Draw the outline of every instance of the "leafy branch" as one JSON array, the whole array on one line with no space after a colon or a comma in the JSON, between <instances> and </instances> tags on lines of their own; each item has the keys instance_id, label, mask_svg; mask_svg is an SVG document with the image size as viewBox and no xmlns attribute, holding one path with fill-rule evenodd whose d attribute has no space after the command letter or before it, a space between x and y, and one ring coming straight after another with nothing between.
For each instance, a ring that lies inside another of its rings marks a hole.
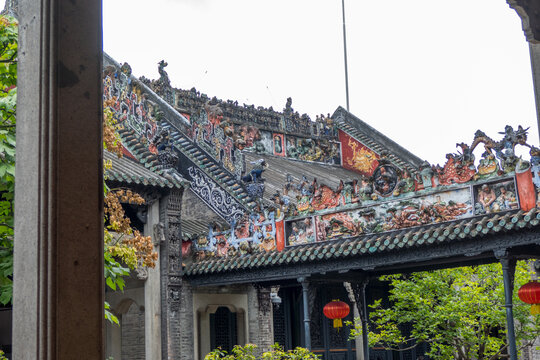
<instances>
[{"instance_id":1,"label":"leafy branch","mask_svg":"<svg viewBox=\"0 0 540 360\"><path fill-rule=\"evenodd\" d=\"M505 335L506 321L504 302L504 289L500 278L502 274L500 263L480 266L415 273L407 275L389 275L379 278L390 285L389 302L388 306L383 306L380 299L370 305L370 344L396 351L405 351L423 343L431 345L427 354L431 359L484 360L493 360L506 358L507 344ZM516 326L516 337L521 350L535 341L540 335L540 316L530 316L528 306L521 306L514 290L514 315ZM530 280L526 262L518 262L515 276L516 288ZM356 336L362 331L359 327L355 327L350 336ZM406 334L401 330L405 328L411 329Z\"/></svg>"}]
</instances>

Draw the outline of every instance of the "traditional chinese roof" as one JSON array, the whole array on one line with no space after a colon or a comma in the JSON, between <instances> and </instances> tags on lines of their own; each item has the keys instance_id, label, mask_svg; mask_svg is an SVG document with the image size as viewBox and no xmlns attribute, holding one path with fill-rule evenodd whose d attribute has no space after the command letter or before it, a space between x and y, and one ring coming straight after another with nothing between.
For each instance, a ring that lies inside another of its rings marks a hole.
<instances>
[{"instance_id":1,"label":"traditional chinese roof","mask_svg":"<svg viewBox=\"0 0 540 360\"><path fill-rule=\"evenodd\" d=\"M206 213L188 200L183 202L192 210L190 216L182 216L185 274L201 284L219 282L230 283L243 276L257 282L280 277L281 268L296 268L313 273L320 267L334 271L365 270L373 257L380 259L377 268L387 268L393 264L418 263L426 259L422 252L429 252L433 261L452 253L462 264L468 253L484 253L482 260L493 258L493 251L513 246L514 234L525 245L539 245L537 236L540 211L536 206L536 191L529 175L537 173L539 149L531 148L532 164L519 162L513 151L516 145L526 146L527 128L506 126L503 140L497 142L478 130L472 145L460 144L461 152L448 155L444 167L430 165L341 107L330 117L319 118L315 123L307 118L293 116L290 100L278 120L274 113L261 109L248 114L239 127L231 118L236 104L228 102L221 109L217 100L205 101L194 94L190 121L175 109L177 99L164 68L165 62L160 63L160 79L150 82L156 93L132 76L129 64L120 65L111 61L104 73L104 96L108 107L123 126L120 135L128 152L144 166L158 175L174 177L176 171L180 183L188 179L192 193L213 211ZM472 153L481 142L486 148L477 169ZM230 228L217 224L210 218L215 213L230 224ZM266 126L277 121L276 126L262 127L257 118ZM463 250L463 243L476 251ZM398 259L386 262L386 256ZM265 202L258 201L261 194Z\"/></svg>"},{"instance_id":2,"label":"traditional chinese roof","mask_svg":"<svg viewBox=\"0 0 540 360\"><path fill-rule=\"evenodd\" d=\"M105 175L108 181L116 181L131 185L137 185L152 186L162 188L173 188L180 189L190 184L184 179L180 180L174 179L168 179L153 172L144 167L137 161L125 156L119 158L118 156L107 151L104 151L104 161L111 161L111 168L105 170Z\"/></svg>"},{"instance_id":3,"label":"traditional chinese roof","mask_svg":"<svg viewBox=\"0 0 540 360\"><path fill-rule=\"evenodd\" d=\"M383 155L395 165L402 169L407 169L412 173L416 173L424 161L406 149L351 113L339 105L332 116L338 127L380 155Z\"/></svg>"},{"instance_id":4,"label":"traditional chinese roof","mask_svg":"<svg viewBox=\"0 0 540 360\"><path fill-rule=\"evenodd\" d=\"M466 240L476 240L480 242L489 240L492 235L504 235L524 229L533 229L538 230L540 221L540 208L534 208L527 212L517 211L479 216L458 221L423 226L388 232L332 241L287 247L282 251L261 252L254 254L241 256L214 258L193 263L185 267L185 276L192 277L214 275L252 270L256 268L275 268L279 274L279 267L315 263L323 261L352 259L384 254L389 254L412 249L426 249L438 245L457 243ZM419 257L416 261L423 260Z\"/></svg>"}]
</instances>

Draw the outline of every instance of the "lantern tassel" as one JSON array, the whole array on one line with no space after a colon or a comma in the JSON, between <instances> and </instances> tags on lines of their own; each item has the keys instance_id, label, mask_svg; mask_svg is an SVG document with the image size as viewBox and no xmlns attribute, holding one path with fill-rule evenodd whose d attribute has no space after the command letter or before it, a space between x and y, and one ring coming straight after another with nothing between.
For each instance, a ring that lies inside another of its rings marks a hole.
<instances>
[{"instance_id":1,"label":"lantern tassel","mask_svg":"<svg viewBox=\"0 0 540 360\"><path fill-rule=\"evenodd\" d=\"M342 322L341 318L337 318L333 320L333 326L334 328L338 328L339 331L339 328L343 326L342 323Z\"/></svg>"},{"instance_id":2,"label":"lantern tassel","mask_svg":"<svg viewBox=\"0 0 540 360\"><path fill-rule=\"evenodd\" d=\"M537 315L540 314L540 304L534 304L531 307L531 311L529 312L533 315Z\"/></svg>"}]
</instances>

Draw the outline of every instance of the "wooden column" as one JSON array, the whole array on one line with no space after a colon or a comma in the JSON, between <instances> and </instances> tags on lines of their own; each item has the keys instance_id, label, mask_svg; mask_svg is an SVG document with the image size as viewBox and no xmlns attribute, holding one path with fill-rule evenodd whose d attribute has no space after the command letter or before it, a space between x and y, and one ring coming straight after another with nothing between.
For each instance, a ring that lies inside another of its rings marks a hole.
<instances>
[{"instance_id":1,"label":"wooden column","mask_svg":"<svg viewBox=\"0 0 540 360\"><path fill-rule=\"evenodd\" d=\"M101 64L102 56L101 1L47 0L19 0L20 39L19 43L16 186L13 344L15 359L103 359L103 302L104 298L103 251L102 106Z\"/></svg>"}]
</instances>

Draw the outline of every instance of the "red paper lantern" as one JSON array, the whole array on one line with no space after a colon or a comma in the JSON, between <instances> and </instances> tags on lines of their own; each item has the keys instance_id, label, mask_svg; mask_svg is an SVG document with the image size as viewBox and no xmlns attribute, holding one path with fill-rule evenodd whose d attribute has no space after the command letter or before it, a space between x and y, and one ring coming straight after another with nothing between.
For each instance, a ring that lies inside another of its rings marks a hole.
<instances>
[{"instance_id":1,"label":"red paper lantern","mask_svg":"<svg viewBox=\"0 0 540 360\"><path fill-rule=\"evenodd\" d=\"M324 306L323 311L324 315L328 318L333 320L333 327L336 328L342 327L342 318L346 317L350 313L350 309L349 305L344 302L338 300L334 300Z\"/></svg>"},{"instance_id":2,"label":"red paper lantern","mask_svg":"<svg viewBox=\"0 0 540 360\"><path fill-rule=\"evenodd\" d=\"M540 283L535 280L529 282L521 287L518 291L518 296L520 300L528 304L532 304L531 310L531 314L534 315L540 314Z\"/></svg>"}]
</instances>

